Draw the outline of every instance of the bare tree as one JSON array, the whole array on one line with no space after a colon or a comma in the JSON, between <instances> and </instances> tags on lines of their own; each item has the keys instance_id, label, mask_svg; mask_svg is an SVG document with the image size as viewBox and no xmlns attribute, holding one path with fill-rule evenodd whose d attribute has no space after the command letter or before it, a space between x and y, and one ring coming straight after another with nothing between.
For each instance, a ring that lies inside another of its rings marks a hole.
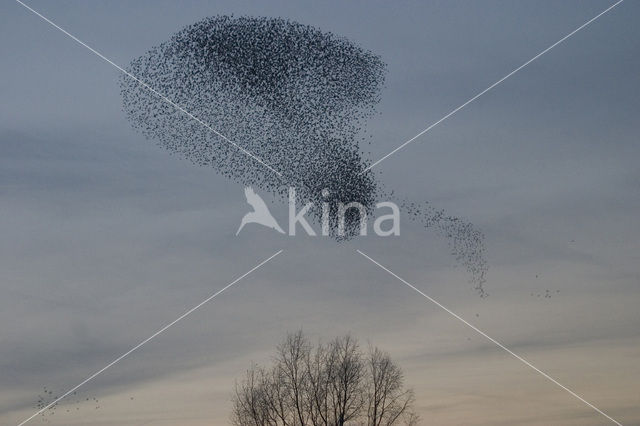
<instances>
[{"instance_id":1,"label":"bare tree","mask_svg":"<svg viewBox=\"0 0 640 426\"><path fill-rule=\"evenodd\" d=\"M277 348L272 368L266 369L254 365L247 372L246 376L236 387L233 397L232 424L239 426L353 426L360 425L375 426L414 425L419 421L413 409L414 396L412 391L405 389L402 371L391 359L388 354L376 348L370 348L367 354L362 352L356 339L348 335L336 338L326 344L319 343L315 348L302 333L298 332L288 335Z\"/></svg>"},{"instance_id":2,"label":"bare tree","mask_svg":"<svg viewBox=\"0 0 640 426\"><path fill-rule=\"evenodd\" d=\"M308 423L308 418L310 414L305 405L309 388L308 372L306 367L307 361L311 353L311 346L300 330L287 336L283 343L278 346L277 351L278 352L275 366L279 373L275 378L281 380L285 398L283 402L286 406L290 407L293 412L295 419L292 424L304 425Z\"/></svg>"},{"instance_id":3,"label":"bare tree","mask_svg":"<svg viewBox=\"0 0 640 426\"><path fill-rule=\"evenodd\" d=\"M267 380L265 380L265 371L255 365L248 370L245 379L240 385L236 384L234 400L235 405L232 420L234 424L262 426L274 424L270 422L272 416L271 411L266 403L265 390L269 385Z\"/></svg>"},{"instance_id":4,"label":"bare tree","mask_svg":"<svg viewBox=\"0 0 640 426\"><path fill-rule=\"evenodd\" d=\"M369 352L368 363L369 373L367 377L368 383L366 387L367 391L367 426L387 426L398 424L398 420L404 420L404 424L416 424L418 420L415 414L409 409L414 401L413 391L403 389L403 374L401 370L391 359L389 355L377 348L372 348Z\"/></svg>"}]
</instances>

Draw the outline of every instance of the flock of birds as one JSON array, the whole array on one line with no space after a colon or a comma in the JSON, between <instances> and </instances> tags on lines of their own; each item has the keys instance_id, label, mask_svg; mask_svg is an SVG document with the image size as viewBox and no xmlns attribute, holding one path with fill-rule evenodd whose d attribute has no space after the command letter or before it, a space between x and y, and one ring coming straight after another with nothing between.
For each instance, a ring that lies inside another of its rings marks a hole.
<instances>
[{"instance_id":1,"label":"flock of birds","mask_svg":"<svg viewBox=\"0 0 640 426\"><path fill-rule=\"evenodd\" d=\"M55 418L53 417L59 410L64 413L69 413L84 410L90 410L94 411L102 408L97 397L80 397L76 390L67 398L62 401L56 402L59 397L50 389L44 386L42 392L38 395L38 399L35 407L38 411L45 409L40 414L40 418L42 422L51 423ZM134 400L134 396L130 396L130 401Z\"/></svg>"},{"instance_id":2,"label":"flock of birds","mask_svg":"<svg viewBox=\"0 0 640 426\"><path fill-rule=\"evenodd\" d=\"M293 185L301 202L314 201L318 207L324 201L334 204L339 201L358 202L367 207L373 207L376 197L376 184L371 173L367 173L358 146L364 119L372 114L384 81L385 66L379 57L358 47L347 40L305 25L279 18L214 16L188 26L131 63L128 69L131 73L190 113L185 114L125 74L120 81L124 110L135 127L170 151L199 165L212 167L219 173L236 182L285 197ZM320 196L323 188L331 191L328 201ZM319 216L317 208L312 214Z\"/></svg>"},{"instance_id":3,"label":"flock of birds","mask_svg":"<svg viewBox=\"0 0 640 426\"><path fill-rule=\"evenodd\" d=\"M213 16L188 26L132 62L127 70L139 80L123 74L120 83L124 111L134 127L169 151L198 165L211 167L230 180L285 198L289 187L294 186L300 203L314 202L310 215L320 222L322 203L329 203L331 219L336 217L338 203L359 202L371 216L376 203L391 197L367 167L370 162L363 157L360 144L367 140L365 123L375 112L384 83L386 66L379 56L329 32L281 18ZM400 199L400 204L416 220L449 239L453 254L467 269L476 288L482 296L487 264L484 255L483 235L469 223L432 208L426 203L411 203ZM330 234L338 241L355 237L359 231L359 213L351 208L346 214L344 235L340 235L337 220L330 220ZM157 93L168 98L184 110L177 108ZM139 81L153 88L156 94Z\"/></svg>"},{"instance_id":4,"label":"flock of birds","mask_svg":"<svg viewBox=\"0 0 640 426\"><path fill-rule=\"evenodd\" d=\"M96 410L100 409L99 401L97 398L93 397L78 398L77 392L73 392L72 396L76 399L75 402L66 399L63 406L60 406L61 403L51 403L58 399L58 395L54 396L53 391L44 386L42 393L38 395L38 400L35 407L39 410L46 408L47 409L40 413L40 417L43 422L51 423L51 416L55 415L58 409L63 409L68 413L81 410L81 408L86 409L92 408Z\"/></svg>"}]
</instances>

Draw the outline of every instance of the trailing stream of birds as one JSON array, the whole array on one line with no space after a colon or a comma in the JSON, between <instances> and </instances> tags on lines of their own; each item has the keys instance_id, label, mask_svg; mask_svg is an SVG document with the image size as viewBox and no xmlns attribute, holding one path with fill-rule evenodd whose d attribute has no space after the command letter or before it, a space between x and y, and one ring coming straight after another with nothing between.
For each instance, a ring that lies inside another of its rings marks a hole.
<instances>
[{"instance_id":1,"label":"trailing stream of birds","mask_svg":"<svg viewBox=\"0 0 640 426\"><path fill-rule=\"evenodd\" d=\"M360 145L366 141L366 122L375 112L384 83L386 67L380 57L342 37L282 18L213 16L188 26L129 64L129 72L185 110L187 114L127 75L122 76L120 82L124 111L134 127L172 153L187 159L197 165L210 167L232 181L285 198L289 187L296 187L298 201L304 203L313 202L316 207L328 201L333 210L340 203L359 202L371 215L377 202L395 197L391 191L385 190L368 167L370 161L363 157ZM481 295L485 295L483 286L487 269L483 234L469 223L431 207L429 203L395 199L410 217L448 239L454 257L469 273L471 282ZM351 209L346 216L345 235L339 236L337 223L330 223L331 234L338 241L356 236L359 229L359 214ZM309 213L318 221L322 213L316 208Z\"/></svg>"}]
</instances>

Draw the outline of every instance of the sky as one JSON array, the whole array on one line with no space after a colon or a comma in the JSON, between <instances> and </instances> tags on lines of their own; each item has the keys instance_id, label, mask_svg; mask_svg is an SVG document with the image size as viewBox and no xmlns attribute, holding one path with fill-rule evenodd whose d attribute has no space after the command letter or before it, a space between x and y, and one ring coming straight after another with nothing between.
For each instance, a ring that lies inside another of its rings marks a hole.
<instances>
[{"instance_id":1,"label":"sky","mask_svg":"<svg viewBox=\"0 0 640 426\"><path fill-rule=\"evenodd\" d=\"M228 423L234 383L252 363L268 363L276 345L288 332L301 329L314 341L348 333L387 351L404 368L406 384L415 390L417 410L426 425L603 425L607 419L357 253L361 250L624 425L640 424L640 167L639 123L640 99L640 2L627 0L375 168L383 184L410 200L424 201L471 222L485 234L488 298L477 296L464 269L450 256L447 241L402 216L399 237L367 236L340 243L327 238L290 237L256 226L234 235L248 208L242 186L168 153L132 129L122 110L117 70L18 4L10 1L0 4L0 305L0 424L15 425L34 413L44 386L60 395L279 250L284 252L82 387L45 419L53 425L207 425ZM185 26L211 15L284 17L340 35L379 55L388 67L377 115L368 122L370 159L379 158L611 5L611 1L529 1L329 2L134 2L28 1L29 5L123 67ZM272 212L281 223L286 223L286 206L273 199Z\"/></svg>"}]
</instances>

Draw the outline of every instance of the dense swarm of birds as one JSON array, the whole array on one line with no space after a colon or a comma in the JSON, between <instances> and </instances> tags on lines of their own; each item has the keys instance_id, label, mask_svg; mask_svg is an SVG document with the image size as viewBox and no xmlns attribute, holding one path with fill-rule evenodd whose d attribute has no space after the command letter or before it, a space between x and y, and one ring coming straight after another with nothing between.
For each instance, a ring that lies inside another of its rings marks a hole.
<instances>
[{"instance_id":1,"label":"dense swarm of birds","mask_svg":"<svg viewBox=\"0 0 640 426\"><path fill-rule=\"evenodd\" d=\"M365 118L372 114L384 81L385 66L379 57L341 38L289 20L274 18L216 16L208 18L187 27L130 64L131 73L219 132L215 133L126 75L120 81L125 112L135 127L170 151L190 160L197 165L211 166L221 174L239 183L286 196L289 186L295 186L300 202L314 201L319 206L324 200L334 206L338 201L357 202L370 209L375 202L376 186L372 173L364 173L365 165L358 148L358 136ZM242 147L282 175L276 173L234 145ZM329 189L329 199L320 198L322 189Z\"/></svg>"},{"instance_id":2,"label":"dense swarm of birds","mask_svg":"<svg viewBox=\"0 0 640 426\"><path fill-rule=\"evenodd\" d=\"M371 214L384 193L360 150L360 143L365 140L365 122L375 111L384 83L386 65L377 55L331 33L281 18L213 16L186 27L158 46L131 62L128 71L155 91L124 74L120 81L124 110L133 126L171 152L202 166L209 166L233 181L284 197L288 196L288 187L295 186L299 203L315 203L310 214L320 221L322 203L328 203L331 218L336 217L338 203L358 202ZM465 265L481 295L486 268L482 235L468 223L431 208L404 202L414 218L449 238L454 255ZM344 235L340 234L337 220L330 221L330 234L339 241L359 234L360 213L350 208L345 217ZM158 92L180 106L184 111L167 102Z\"/></svg>"}]
</instances>

